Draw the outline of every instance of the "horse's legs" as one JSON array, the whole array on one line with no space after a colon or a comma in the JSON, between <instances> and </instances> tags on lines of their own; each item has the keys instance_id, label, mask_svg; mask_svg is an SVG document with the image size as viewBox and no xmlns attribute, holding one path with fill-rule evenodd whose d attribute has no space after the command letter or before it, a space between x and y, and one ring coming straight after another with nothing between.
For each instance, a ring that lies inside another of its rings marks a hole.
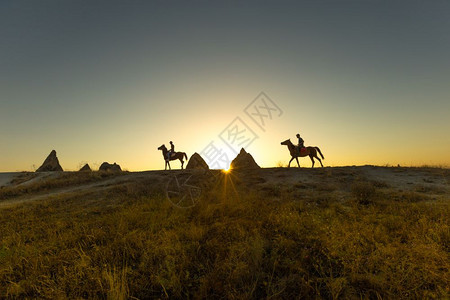
<instances>
[{"instance_id":1,"label":"horse's legs","mask_svg":"<svg viewBox=\"0 0 450 300\"><path fill-rule=\"evenodd\" d=\"M321 165L322 168L323 166L321 159L318 157L316 157L319 161Z\"/></svg>"},{"instance_id":2,"label":"horse's legs","mask_svg":"<svg viewBox=\"0 0 450 300\"><path fill-rule=\"evenodd\" d=\"M288 167L289 168L291 163L294 158L293 156L289 162Z\"/></svg>"},{"instance_id":3,"label":"horse's legs","mask_svg":"<svg viewBox=\"0 0 450 300\"><path fill-rule=\"evenodd\" d=\"M312 169L314 166L314 162L315 164L314 159L314 157L311 155L309 156L312 162Z\"/></svg>"},{"instance_id":4,"label":"horse's legs","mask_svg":"<svg viewBox=\"0 0 450 300\"><path fill-rule=\"evenodd\" d=\"M298 165L299 169L300 167L300 163L299 165L298 157L296 157L296 161Z\"/></svg>"},{"instance_id":5,"label":"horse's legs","mask_svg":"<svg viewBox=\"0 0 450 300\"><path fill-rule=\"evenodd\" d=\"M180 160L181 164L181 169L183 169L184 162L181 158Z\"/></svg>"}]
</instances>

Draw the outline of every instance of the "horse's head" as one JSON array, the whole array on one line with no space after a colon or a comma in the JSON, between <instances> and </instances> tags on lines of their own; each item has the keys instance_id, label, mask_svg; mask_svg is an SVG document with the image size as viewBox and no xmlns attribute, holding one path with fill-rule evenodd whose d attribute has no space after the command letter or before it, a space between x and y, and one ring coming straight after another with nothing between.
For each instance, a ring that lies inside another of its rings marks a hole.
<instances>
[{"instance_id":1,"label":"horse's head","mask_svg":"<svg viewBox=\"0 0 450 300\"><path fill-rule=\"evenodd\" d=\"M288 139L286 140L282 142L281 141L281 145L288 145L293 143L289 140L291 139Z\"/></svg>"},{"instance_id":2,"label":"horse's head","mask_svg":"<svg viewBox=\"0 0 450 300\"><path fill-rule=\"evenodd\" d=\"M158 146L158 150L162 150L167 149L165 145L164 144L159 147Z\"/></svg>"}]
</instances>

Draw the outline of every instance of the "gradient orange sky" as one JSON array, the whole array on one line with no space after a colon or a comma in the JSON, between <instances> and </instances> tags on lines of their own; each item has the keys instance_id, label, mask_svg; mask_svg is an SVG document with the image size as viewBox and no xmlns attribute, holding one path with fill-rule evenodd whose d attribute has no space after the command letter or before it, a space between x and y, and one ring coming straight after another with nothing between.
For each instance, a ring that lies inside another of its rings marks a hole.
<instances>
[{"instance_id":1,"label":"gradient orange sky","mask_svg":"<svg viewBox=\"0 0 450 300\"><path fill-rule=\"evenodd\" d=\"M52 149L56 149L62 168L75 171L85 162L96 168L104 161L116 162L129 171L163 169L164 163L157 147L173 139L177 150L187 152L188 156L201 151L213 140L232 159L235 154L217 137L236 117L240 117L259 137L246 149L262 167L272 167L290 160L288 150L279 143L289 138L296 143L295 134L299 132L307 145L319 146L325 157L324 166L376 164L381 165L450 165L450 31L450 3L445 1L422 2L414 1L313 1L220 1L170 2L156 1L140 2L90 1L65 2L1 1L0 10L0 172L32 170L39 166ZM261 92L265 92L283 112L268 121L264 132L243 111ZM309 158L301 158L301 166L311 166ZM172 162L172 168L179 168L179 162Z\"/></svg>"}]
</instances>

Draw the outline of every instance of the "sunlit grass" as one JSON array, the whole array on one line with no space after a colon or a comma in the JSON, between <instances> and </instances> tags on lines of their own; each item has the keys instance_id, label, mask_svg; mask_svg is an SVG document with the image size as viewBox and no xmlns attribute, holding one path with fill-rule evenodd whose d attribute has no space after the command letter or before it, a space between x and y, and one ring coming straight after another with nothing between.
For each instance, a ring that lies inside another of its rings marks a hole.
<instances>
[{"instance_id":1,"label":"sunlit grass","mask_svg":"<svg viewBox=\"0 0 450 300\"><path fill-rule=\"evenodd\" d=\"M202 195L197 205L191 209L176 209L151 182L135 182L117 186L100 194L70 194L53 200L24 204L0 210L0 298L109 298L113 299L142 298L283 298L287 299L302 298L422 299L427 298L445 299L448 295L450 228L448 223L449 201L428 203L426 194L415 192L411 194L401 193L375 183L359 180L353 182L345 199L338 199L334 191L341 188L335 184L311 186L303 184L292 186L269 185L263 190L255 190L243 185L246 181L236 173L223 173Z\"/></svg>"}]
</instances>

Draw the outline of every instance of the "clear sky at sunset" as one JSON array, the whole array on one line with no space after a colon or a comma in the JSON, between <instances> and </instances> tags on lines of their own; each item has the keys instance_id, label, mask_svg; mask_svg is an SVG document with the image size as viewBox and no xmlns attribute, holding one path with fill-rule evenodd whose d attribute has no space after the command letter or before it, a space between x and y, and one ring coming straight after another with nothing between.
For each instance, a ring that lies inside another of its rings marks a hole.
<instances>
[{"instance_id":1,"label":"clear sky at sunset","mask_svg":"<svg viewBox=\"0 0 450 300\"><path fill-rule=\"evenodd\" d=\"M87 161L94 168L104 161L114 162L131 171L160 169L165 166L158 146L174 141L177 150L191 154L204 151L210 143L233 159L235 154L220 137L237 117L254 133L255 139L245 147L262 167L272 167L289 161L289 152L279 143L289 138L296 143L295 134L299 132L307 145L319 146L325 157L325 166L376 164L381 165L450 165L450 1L119 1L0 1L0 172L34 170L54 148L64 170L75 170ZM264 128L259 127L244 110L263 91L280 110L265 118ZM311 165L309 158L301 158L302 167ZM179 162L173 162L172 167L179 168Z\"/></svg>"}]
</instances>

